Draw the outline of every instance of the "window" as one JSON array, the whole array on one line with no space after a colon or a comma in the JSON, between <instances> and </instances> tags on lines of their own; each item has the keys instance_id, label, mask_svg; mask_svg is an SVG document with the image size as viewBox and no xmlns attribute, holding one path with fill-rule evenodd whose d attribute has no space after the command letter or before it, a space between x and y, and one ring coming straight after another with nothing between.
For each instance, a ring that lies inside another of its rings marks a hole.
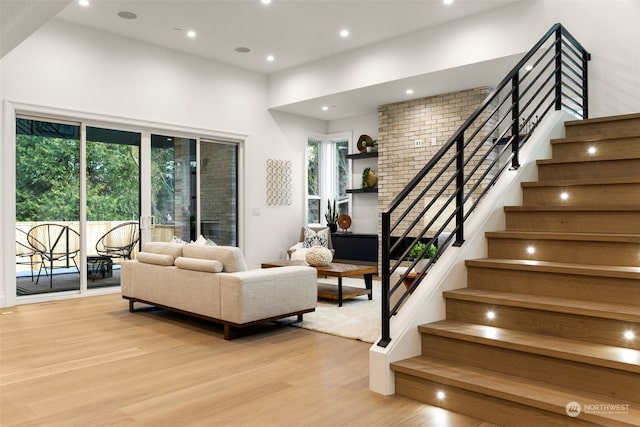
<instances>
[{"instance_id":1,"label":"window","mask_svg":"<svg viewBox=\"0 0 640 427\"><path fill-rule=\"evenodd\" d=\"M350 173L347 158L350 138L344 135L335 135L323 137L309 137L307 147L307 223L317 225L326 223L324 216L328 202L336 201L336 207L339 214L350 212L350 199L346 190L349 186Z\"/></svg>"}]
</instances>

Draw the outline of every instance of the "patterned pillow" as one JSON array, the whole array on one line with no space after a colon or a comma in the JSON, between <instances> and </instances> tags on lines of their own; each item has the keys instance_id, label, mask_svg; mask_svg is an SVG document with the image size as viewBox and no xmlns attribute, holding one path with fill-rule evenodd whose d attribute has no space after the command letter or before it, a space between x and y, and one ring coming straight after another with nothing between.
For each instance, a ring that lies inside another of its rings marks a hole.
<instances>
[{"instance_id":1,"label":"patterned pillow","mask_svg":"<svg viewBox=\"0 0 640 427\"><path fill-rule=\"evenodd\" d=\"M316 232L309 228L304 228L304 233L303 248L310 248L316 246L328 247L329 229L325 228Z\"/></svg>"}]
</instances>

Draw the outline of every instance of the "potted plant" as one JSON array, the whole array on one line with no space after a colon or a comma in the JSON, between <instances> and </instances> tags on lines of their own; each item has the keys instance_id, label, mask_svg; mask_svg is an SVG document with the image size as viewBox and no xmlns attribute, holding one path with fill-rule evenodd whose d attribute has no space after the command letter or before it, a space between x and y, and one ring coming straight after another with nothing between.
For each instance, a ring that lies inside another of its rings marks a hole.
<instances>
[{"instance_id":1,"label":"potted plant","mask_svg":"<svg viewBox=\"0 0 640 427\"><path fill-rule=\"evenodd\" d=\"M325 218L329 228L332 233L337 231L337 224L338 214L336 210L336 203L334 198L333 204L331 204L331 200L327 200L327 210L325 213Z\"/></svg>"},{"instance_id":2,"label":"potted plant","mask_svg":"<svg viewBox=\"0 0 640 427\"><path fill-rule=\"evenodd\" d=\"M377 140L367 140L365 143L366 151L369 152L373 152L377 151L378 147L378 145Z\"/></svg>"},{"instance_id":3,"label":"potted plant","mask_svg":"<svg viewBox=\"0 0 640 427\"><path fill-rule=\"evenodd\" d=\"M437 254L437 249L434 244L430 244L427 249L427 244L420 242L416 242L409 252L408 257L408 261L413 261L416 259L421 259L416 263L415 270L419 272L423 270L425 266L429 259L435 258Z\"/></svg>"}]
</instances>

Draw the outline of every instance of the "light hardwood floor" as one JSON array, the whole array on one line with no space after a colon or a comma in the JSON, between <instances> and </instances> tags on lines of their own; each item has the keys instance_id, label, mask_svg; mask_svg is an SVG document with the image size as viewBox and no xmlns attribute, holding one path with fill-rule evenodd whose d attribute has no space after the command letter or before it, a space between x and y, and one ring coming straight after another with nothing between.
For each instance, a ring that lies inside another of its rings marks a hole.
<instances>
[{"instance_id":1,"label":"light hardwood floor","mask_svg":"<svg viewBox=\"0 0 640 427\"><path fill-rule=\"evenodd\" d=\"M220 326L166 311L152 309L130 314L119 293L57 302L24 305L0 310L0 423L1 427L18 426L310 426L490 426L481 421L397 396L383 396L368 390L368 344L288 326L267 330L258 334L225 341Z\"/></svg>"}]
</instances>

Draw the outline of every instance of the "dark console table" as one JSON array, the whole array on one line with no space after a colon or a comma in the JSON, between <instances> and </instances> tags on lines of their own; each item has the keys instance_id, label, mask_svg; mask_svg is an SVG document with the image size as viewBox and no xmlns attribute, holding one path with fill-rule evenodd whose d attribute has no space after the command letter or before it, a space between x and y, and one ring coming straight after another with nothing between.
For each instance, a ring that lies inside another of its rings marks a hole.
<instances>
[{"instance_id":1,"label":"dark console table","mask_svg":"<svg viewBox=\"0 0 640 427\"><path fill-rule=\"evenodd\" d=\"M378 236L375 234L365 234L345 232L332 233L332 243L335 251L334 258L336 260L361 261L366 262L377 263L378 257Z\"/></svg>"}]
</instances>

